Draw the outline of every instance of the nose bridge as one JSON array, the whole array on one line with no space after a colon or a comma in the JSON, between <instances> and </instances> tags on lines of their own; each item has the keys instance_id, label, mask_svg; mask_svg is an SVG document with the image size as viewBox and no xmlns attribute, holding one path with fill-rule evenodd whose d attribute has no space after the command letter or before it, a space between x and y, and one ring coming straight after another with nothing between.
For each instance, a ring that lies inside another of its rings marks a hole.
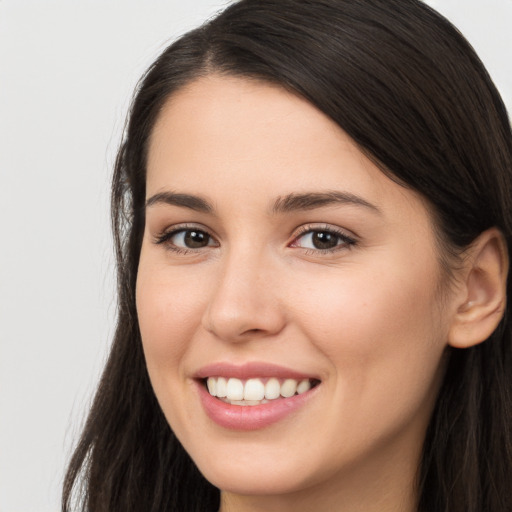
<instances>
[{"instance_id":1,"label":"nose bridge","mask_svg":"<svg viewBox=\"0 0 512 512\"><path fill-rule=\"evenodd\" d=\"M284 318L276 292L275 273L272 260L265 248L258 250L251 244L240 245L233 247L222 256L221 264L217 267L218 273L215 286L206 309L203 323L206 329L222 339L234 341L274 334L278 332L284 326Z\"/></svg>"}]
</instances>

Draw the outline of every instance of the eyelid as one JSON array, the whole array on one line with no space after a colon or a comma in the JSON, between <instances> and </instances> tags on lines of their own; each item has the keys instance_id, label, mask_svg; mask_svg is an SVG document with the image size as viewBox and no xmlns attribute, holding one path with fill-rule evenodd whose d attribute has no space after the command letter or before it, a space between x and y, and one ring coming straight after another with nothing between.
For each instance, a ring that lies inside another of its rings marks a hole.
<instances>
[{"instance_id":1,"label":"eyelid","mask_svg":"<svg viewBox=\"0 0 512 512\"><path fill-rule=\"evenodd\" d=\"M193 230L200 231L206 233L210 238L214 240L216 244L215 246L219 246L216 236L206 227L200 224L192 223L183 223L169 226L160 231L153 236L153 242L157 245L162 245L167 244L169 249L178 252L195 252L200 251L205 248L184 248L168 243L172 237L182 231ZM213 246L204 246L208 248Z\"/></svg>"},{"instance_id":2,"label":"eyelid","mask_svg":"<svg viewBox=\"0 0 512 512\"><path fill-rule=\"evenodd\" d=\"M307 253L316 254L327 254L350 248L358 243L358 238L352 232L334 225L314 223L301 226L297 228L292 236L292 240L286 246L301 249ZM219 247L220 243L210 229L201 224L193 223L183 223L174 225L168 226L159 232L153 235L153 242L157 245L165 245L168 250L181 254L196 253L200 252L207 248ZM195 230L203 232L207 235L214 241L214 245L209 244L203 247L195 248L181 247L170 242L170 239L179 233L187 230ZM342 242L331 248L322 249L318 248L307 248L296 245L297 240L306 235L315 232L325 232L333 234L338 237Z\"/></svg>"},{"instance_id":3,"label":"eyelid","mask_svg":"<svg viewBox=\"0 0 512 512\"><path fill-rule=\"evenodd\" d=\"M287 246L293 247L295 242L302 237L310 233L319 232L326 232L331 233L339 237L344 243L336 245L335 247L328 249L319 249L303 248L299 246L294 246L309 253L322 254L330 253L345 249L358 243L358 239L355 235L340 227L326 224L316 224L309 224L300 226L292 236L292 242Z\"/></svg>"}]
</instances>

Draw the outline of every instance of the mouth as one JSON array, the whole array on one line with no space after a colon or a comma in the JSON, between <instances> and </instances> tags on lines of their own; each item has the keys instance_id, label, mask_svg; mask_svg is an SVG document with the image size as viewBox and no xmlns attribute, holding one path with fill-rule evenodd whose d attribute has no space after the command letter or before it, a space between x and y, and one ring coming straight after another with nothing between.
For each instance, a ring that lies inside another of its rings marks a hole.
<instances>
[{"instance_id":1,"label":"mouth","mask_svg":"<svg viewBox=\"0 0 512 512\"><path fill-rule=\"evenodd\" d=\"M271 363L259 362L249 362L241 365L219 362L210 364L197 371L194 375L200 401L207 416L220 427L231 430L252 431L266 428L287 418L292 417L321 395L318 390L322 381L315 376Z\"/></svg>"},{"instance_id":2,"label":"mouth","mask_svg":"<svg viewBox=\"0 0 512 512\"><path fill-rule=\"evenodd\" d=\"M264 377L245 379L234 377L214 376L210 376L201 380L210 395L227 404L239 406L255 406L262 405L304 394L318 385L321 381L311 378L296 379L292 378Z\"/></svg>"}]
</instances>

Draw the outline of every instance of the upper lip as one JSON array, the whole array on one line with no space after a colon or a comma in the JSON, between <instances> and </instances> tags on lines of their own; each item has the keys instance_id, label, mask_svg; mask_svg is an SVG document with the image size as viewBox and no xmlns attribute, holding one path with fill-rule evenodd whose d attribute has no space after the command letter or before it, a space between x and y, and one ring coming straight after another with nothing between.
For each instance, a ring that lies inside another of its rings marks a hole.
<instances>
[{"instance_id":1,"label":"upper lip","mask_svg":"<svg viewBox=\"0 0 512 512\"><path fill-rule=\"evenodd\" d=\"M232 377L244 380L252 378L269 378L273 377L287 379L287 378L299 380L318 378L315 376L271 363L261 362L248 362L240 365L224 362L216 362L203 366L193 376L198 379L204 379L211 376L222 377Z\"/></svg>"}]
</instances>

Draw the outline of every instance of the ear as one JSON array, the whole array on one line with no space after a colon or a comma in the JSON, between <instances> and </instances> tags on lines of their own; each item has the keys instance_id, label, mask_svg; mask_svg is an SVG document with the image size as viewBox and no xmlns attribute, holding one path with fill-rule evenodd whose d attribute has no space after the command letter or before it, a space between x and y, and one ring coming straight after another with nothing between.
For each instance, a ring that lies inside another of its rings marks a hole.
<instances>
[{"instance_id":1,"label":"ear","mask_svg":"<svg viewBox=\"0 0 512 512\"><path fill-rule=\"evenodd\" d=\"M506 305L506 289L508 270L508 258L507 247L503 236L497 228L491 228L480 235L467 250L463 264L463 280L457 293L457 309L449 333L448 344L456 348L467 348L485 341L494 331L503 317Z\"/></svg>"}]
</instances>

